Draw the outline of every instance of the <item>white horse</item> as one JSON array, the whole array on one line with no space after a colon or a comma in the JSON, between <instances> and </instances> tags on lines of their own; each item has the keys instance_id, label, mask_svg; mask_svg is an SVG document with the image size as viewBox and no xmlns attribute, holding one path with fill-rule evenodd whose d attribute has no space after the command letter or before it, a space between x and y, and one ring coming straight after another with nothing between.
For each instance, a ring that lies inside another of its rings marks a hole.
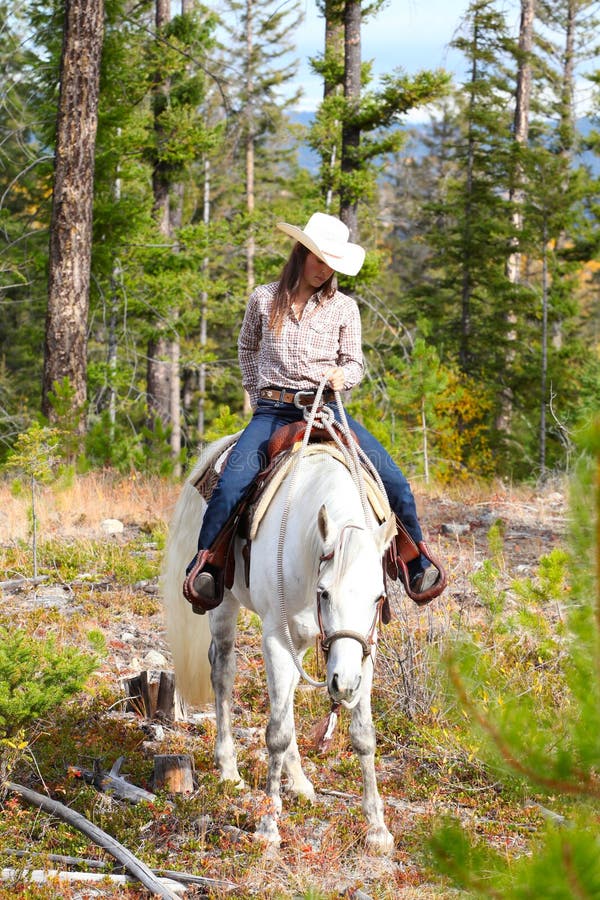
<instances>
[{"instance_id":1,"label":"white horse","mask_svg":"<svg viewBox=\"0 0 600 900\"><path fill-rule=\"evenodd\" d=\"M267 841L279 844L277 820L282 809L280 791L283 774L289 791L314 800L314 787L303 772L296 739L293 707L294 693L302 672L302 657L320 633L326 652L326 686L333 703L351 710L350 738L361 764L363 780L362 808L368 825L367 844L382 853L391 849L394 841L384 822L383 807L376 783L374 756L376 744L370 701L380 609L384 596L382 558L396 531L393 515L379 525L347 466L323 450L302 455L297 467L288 473L268 507L252 543L249 588L245 582L241 540L235 540L235 582L219 607L205 616L195 614L181 592L186 566L196 551L197 535L206 504L193 485L198 474L227 438L208 447L184 486L171 523L163 579L167 629L180 695L196 706L211 700L209 674L212 681L217 725L215 760L222 779L241 783L231 729L231 698L235 667L234 645L240 604L253 611L262 619L262 645L270 703L270 716L265 734L269 759L266 791L272 807L259 824L256 835Z\"/></svg>"}]
</instances>

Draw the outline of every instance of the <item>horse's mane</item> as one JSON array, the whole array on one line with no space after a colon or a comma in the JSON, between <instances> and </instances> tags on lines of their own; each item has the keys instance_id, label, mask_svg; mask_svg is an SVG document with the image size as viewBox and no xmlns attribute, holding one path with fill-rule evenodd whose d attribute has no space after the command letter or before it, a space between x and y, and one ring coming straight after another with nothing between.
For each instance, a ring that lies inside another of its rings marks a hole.
<instances>
[{"instance_id":1,"label":"horse's mane","mask_svg":"<svg viewBox=\"0 0 600 900\"><path fill-rule=\"evenodd\" d=\"M359 527L342 528L335 546L333 575L335 588L339 583L342 575L359 555L359 549L364 545L365 521L358 488L354 483L351 473L341 461L326 452L314 454L308 458L314 469L310 476L310 489L314 496L326 498L328 513L340 530L343 525L350 524ZM338 490L331 492L332 482L338 483Z\"/></svg>"},{"instance_id":2,"label":"horse's mane","mask_svg":"<svg viewBox=\"0 0 600 900\"><path fill-rule=\"evenodd\" d=\"M357 545L364 544L364 531L361 525L359 528L354 527L343 529L340 535L340 539L334 555L333 587L337 588L341 579L342 575L359 556ZM359 522L354 522L353 525L359 525Z\"/></svg>"}]
</instances>

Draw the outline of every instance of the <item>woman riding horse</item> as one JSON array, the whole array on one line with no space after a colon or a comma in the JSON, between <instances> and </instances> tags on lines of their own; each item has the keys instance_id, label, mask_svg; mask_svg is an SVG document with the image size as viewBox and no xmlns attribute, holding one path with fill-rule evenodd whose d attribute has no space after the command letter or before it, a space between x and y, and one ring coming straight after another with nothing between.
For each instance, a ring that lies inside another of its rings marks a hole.
<instances>
[{"instance_id":1,"label":"woman riding horse","mask_svg":"<svg viewBox=\"0 0 600 900\"><path fill-rule=\"evenodd\" d=\"M239 359L243 384L249 395L254 415L233 448L206 509L198 541L198 552L187 569L183 593L198 613L214 608L222 601L221 574L211 558L211 547L254 479L267 463L266 449L270 438L279 426L303 419L303 407L312 405L318 385L326 378L331 389L323 391L323 402L332 403L336 391L348 391L360 382L363 372L360 314L355 300L337 290L336 272L354 277L363 265L365 250L348 240L349 230L337 217L315 212L303 229L283 222L276 226L296 241L278 281L257 287L249 299L238 341ZM366 455L381 477L392 509L417 546L423 539L410 484L392 458L370 432L349 415L345 416ZM432 589L441 575L422 553L408 563L411 594L416 599ZM339 420L337 404L330 406Z\"/></svg>"}]
</instances>

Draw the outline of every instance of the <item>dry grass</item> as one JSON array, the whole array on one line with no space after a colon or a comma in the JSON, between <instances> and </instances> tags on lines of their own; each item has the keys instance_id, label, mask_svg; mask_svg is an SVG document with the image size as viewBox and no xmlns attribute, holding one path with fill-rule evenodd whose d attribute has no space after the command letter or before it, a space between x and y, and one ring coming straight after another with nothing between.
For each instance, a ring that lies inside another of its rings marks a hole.
<instances>
[{"instance_id":1,"label":"dry grass","mask_svg":"<svg viewBox=\"0 0 600 900\"><path fill-rule=\"evenodd\" d=\"M67 482L38 488L36 504L39 533L46 538L58 536L68 538L92 537L101 534L101 521L110 518L118 519L127 524L134 523L139 526L156 522L168 523L179 492L179 486L164 479L135 476L123 477L110 473L94 472ZM0 483L0 544L29 538L31 498L28 489L24 488L16 494L10 482L5 480Z\"/></svg>"}]
</instances>

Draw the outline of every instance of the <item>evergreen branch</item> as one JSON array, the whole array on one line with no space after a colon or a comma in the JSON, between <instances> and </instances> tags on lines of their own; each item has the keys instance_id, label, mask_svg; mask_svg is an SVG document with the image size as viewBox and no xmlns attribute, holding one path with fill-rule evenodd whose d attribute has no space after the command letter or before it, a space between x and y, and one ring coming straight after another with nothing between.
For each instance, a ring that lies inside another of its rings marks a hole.
<instances>
[{"instance_id":1,"label":"evergreen branch","mask_svg":"<svg viewBox=\"0 0 600 900\"><path fill-rule=\"evenodd\" d=\"M600 635L600 447L598 447L596 454L596 482L595 486L596 528L596 594L595 610L596 632Z\"/></svg>"},{"instance_id":2,"label":"evergreen branch","mask_svg":"<svg viewBox=\"0 0 600 900\"><path fill-rule=\"evenodd\" d=\"M0 210L3 206L7 195L19 179L40 163L46 161L54 160L54 154L51 155L44 155L34 160L27 166L22 171L18 172L8 185L0 198Z\"/></svg>"},{"instance_id":3,"label":"evergreen branch","mask_svg":"<svg viewBox=\"0 0 600 900\"><path fill-rule=\"evenodd\" d=\"M573 774L581 780L577 785L571 781L543 775L527 765L517 757L499 730L490 719L483 715L474 703L469 699L464 683L456 666L449 663L449 674L460 701L466 711L474 717L477 723L494 744L506 764L533 784L537 784L545 789L573 796L586 796L600 799L600 780L578 769L573 769Z\"/></svg>"},{"instance_id":4,"label":"evergreen branch","mask_svg":"<svg viewBox=\"0 0 600 900\"><path fill-rule=\"evenodd\" d=\"M582 900L589 896L585 886L577 876L577 872L574 865L573 852L574 848L569 842L565 842L562 846L561 851L562 862L566 873L568 885L573 898L582 898Z\"/></svg>"}]
</instances>

